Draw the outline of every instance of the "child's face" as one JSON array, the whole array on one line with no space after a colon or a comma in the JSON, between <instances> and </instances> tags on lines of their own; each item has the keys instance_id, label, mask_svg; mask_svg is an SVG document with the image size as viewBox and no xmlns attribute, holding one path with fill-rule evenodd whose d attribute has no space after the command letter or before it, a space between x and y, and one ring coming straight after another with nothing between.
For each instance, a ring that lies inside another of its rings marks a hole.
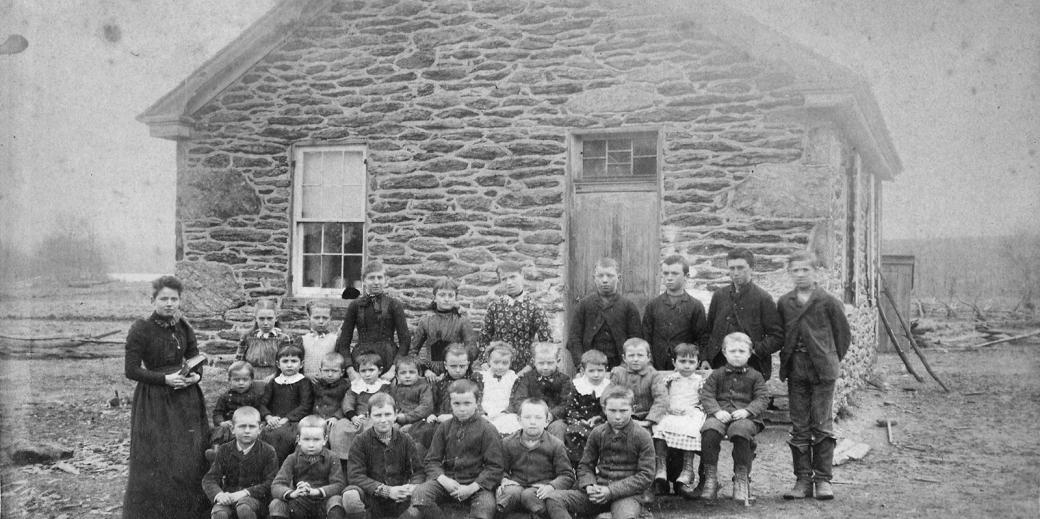
<instances>
[{"instance_id":1,"label":"child's face","mask_svg":"<svg viewBox=\"0 0 1040 519\"><path fill-rule=\"evenodd\" d=\"M548 424L548 418L544 406L532 404L521 405L519 420L524 434L530 437L536 436L540 434Z\"/></svg>"},{"instance_id":2,"label":"child's face","mask_svg":"<svg viewBox=\"0 0 1040 519\"><path fill-rule=\"evenodd\" d=\"M367 364L360 367L358 372L362 380L367 384L371 384L375 382L379 376L379 368L372 364Z\"/></svg>"},{"instance_id":3,"label":"child's face","mask_svg":"<svg viewBox=\"0 0 1040 519\"><path fill-rule=\"evenodd\" d=\"M306 455L318 455L322 450L326 441L323 428L315 427L305 427L300 430L298 437L298 445L302 453Z\"/></svg>"},{"instance_id":4,"label":"child's face","mask_svg":"<svg viewBox=\"0 0 1040 519\"><path fill-rule=\"evenodd\" d=\"M500 352L495 352L490 356L489 363L492 374L496 376L503 376L510 368L512 357L508 354Z\"/></svg>"},{"instance_id":5,"label":"child's face","mask_svg":"<svg viewBox=\"0 0 1040 519\"><path fill-rule=\"evenodd\" d=\"M534 356L534 362L535 368L539 375L546 376L556 372L558 364L557 354L544 351L537 351Z\"/></svg>"},{"instance_id":6,"label":"child's face","mask_svg":"<svg viewBox=\"0 0 1040 519\"><path fill-rule=\"evenodd\" d=\"M616 268L610 267L601 267L597 266L594 270L594 278L598 293L602 296L612 296L617 290L619 280L619 276Z\"/></svg>"},{"instance_id":7,"label":"child's face","mask_svg":"<svg viewBox=\"0 0 1040 519\"><path fill-rule=\"evenodd\" d=\"M587 364L584 368L585 377L594 385L599 385L606 376L606 366L599 364Z\"/></svg>"},{"instance_id":8,"label":"child's face","mask_svg":"<svg viewBox=\"0 0 1040 519\"><path fill-rule=\"evenodd\" d=\"M649 355L644 346L632 346L625 349L624 359L628 367L633 371L640 371L649 364Z\"/></svg>"},{"instance_id":9,"label":"child's face","mask_svg":"<svg viewBox=\"0 0 1040 519\"><path fill-rule=\"evenodd\" d=\"M268 309L258 309L256 312L255 319L259 330L265 333L269 332L274 328L275 320L275 314L274 310Z\"/></svg>"},{"instance_id":10,"label":"child's face","mask_svg":"<svg viewBox=\"0 0 1040 519\"><path fill-rule=\"evenodd\" d=\"M464 393L451 393L450 398L452 413L457 419L464 421L474 416L477 408L476 398L473 392L468 392Z\"/></svg>"},{"instance_id":11,"label":"child's face","mask_svg":"<svg viewBox=\"0 0 1040 519\"><path fill-rule=\"evenodd\" d=\"M365 289L368 294L378 295L383 293L387 280L385 271L378 271L376 272L371 272L365 275L363 280Z\"/></svg>"},{"instance_id":12,"label":"child's face","mask_svg":"<svg viewBox=\"0 0 1040 519\"><path fill-rule=\"evenodd\" d=\"M795 287L799 289L807 289L812 287L815 282L815 271L809 261L795 261L790 264L788 270L789 275L793 282Z\"/></svg>"},{"instance_id":13,"label":"child's face","mask_svg":"<svg viewBox=\"0 0 1040 519\"><path fill-rule=\"evenodd\" d=\"M258 416L256 419L235 419L233 423L233 428L232 432L238 443L244 446L252 445L257 439L260 433L260 424Z\"/></svg>"},{"instance_id":14,"label":"child's face","mask_svg":"<svg viewBox=\"0 0 1040 519\"><path fill-rule=\"evenodd\" d=\"M328 383L333 383L341 379L343 375L343 370L341 365L337 363L331 363L323 361L320 368L320 378Z\"/></svg>"},{"instance_id":15,"label":"child's face","mask_svg":"<svg viewBox=\"0 0 1040 519\"><path fill-rule=\"evenodd\" d=\"M724 356L729 364L735 367L742 367L746 365L750 356L750 352L749 348L745 343L737 341L726 341L724 345Z\"/></svg>"},{"instance_id":16,"label":"child's face","mask_svg":"<svg viewBox=\"0 0 1040 519\"><path fill-rule=\"evenodd\" d=\"M739 259L731 259L727 261L728 274L732 282L736 285L743 285L750 281L751 275L751 268L746 259L741 258Z\"/></svg>"},{"instance_id":17,"label":"child's face","mask_svg":"<svg viewBox=\"0 0 1040 519\"><path fill-rule=\"evenodd\" d=\"M230 390L236 393L243 393L249 390L253 382L253 378L247 370L242 370L230 373L229 374L229 382Z\"/></svg>"},{"instance_id":18,"label":"child's face","mask_svg":"<svg viewBox=\"0 0 1040 519\"><path fill-rule=\"evenodd\" d=\"M459 379L465 376L469 366L468 356L464 355L449 355L451 354L445 356L445 369L448 375L453 379Z\"/></svg>"},{"instance_id":19,"label":"child's face","mask_svg":"<svg viewBox=\"0 0 1040 519\"><path fill-rule=\"evenodd\" d=\"M309 325L311 330L317 333L327 333L329 324L331 320L331 311L329 308L321 307L312 307L309 319Z\"/></svg>"},{"instance_id":20,"label":"child's face","mask_svg":"<svg viewBox=\"0 0 1040 519\"><path fill-rule=\"evenodd\" d=\"M396 420L397 413L394 411L394 406L389 406L374 407L370 408L370 422L377 433L383 435L387 434L391 431Z\"/></svg>"},{"instance_id":21,"label":"child's face","mask_svg":"<svg viewBox=\"0 0 1040 519\"><path fill-rule=\"evenodd\" d=\"M168 287L164 287L157 292L152 301L153 307L156 314L165 317L173 317L180 304L180 293L173 289Z\"/></svg>"},{"instance_id":22,"label":"child's face","mask_svg":"<svg viewBox=\"0 0 1040 519\"><path fill-rule=\"evenodd\" d=\"M676 293L684 291L686 283L686 275L684 274L682 264L663 264L661 269L662 277L666 291Z\"/></svg>"},{"instance_id":23,"label":"child's face","mask_svg":"<svg viewBox=\"0 0 1040 519\"><path fill-rule=\"evenodd\" d=\"M698 359L694 356L685 355L676 358L674 361L675 368L677 372L684 376L688 376L696 370L698 363Z\"/></svg>"},{"instance_id":24,"label":"child's face","mask_svg":"<svg viewBox=\"0 0 1040 519\"><path fill-rule=\"evenodd\" d=\"M499 278L502 285L508 295L513 296L519 295L523 290L523 275L519 272L508 272L500 274Z\"/></svg>"},{"instance_id":25,"label":"child's face","mask_svg":"<svg viewBox=\"0 0 1040 519\"><path fill-rule=\"evenodd\" d=\"M396 376L399 384L407 386L413 385L417 381L419 376L417 366L406 364L400 364L396 372Z\"/></svg>"},{"instance_id":26,"label":"child's face","mask_svg":"<svg viewBox=\"0 0 1040 519\"><path fill-rule=\"evenodd\" d=\"M295 375L299 372L303 360L294 355L287 355L278 359L278 367L281 374L288 377Z\"/></svg>"},{"instance_id":27,"label":"child's face","mask_svg":"<svg viewBox=\"0 0 1040 519\"><path fill-rule=\"evenodd\" d=\"M632 404L628 399L620 398L607 399L604 411L611 426L617 429L623 428L631 421L632 413Z\"/></svg>"},{"instance_id":28,"label":"child's face","mask_svg":"<svg viewBox=\"0 0 1040 519\"><path fill-rule=\"evenodd\" d=\"M435 303L438 309L442 311L446 311L454 308L457 304L457 296L456 292L449 290L440 290L435 294L434 299Z\"/></svg>"}]
</instances>

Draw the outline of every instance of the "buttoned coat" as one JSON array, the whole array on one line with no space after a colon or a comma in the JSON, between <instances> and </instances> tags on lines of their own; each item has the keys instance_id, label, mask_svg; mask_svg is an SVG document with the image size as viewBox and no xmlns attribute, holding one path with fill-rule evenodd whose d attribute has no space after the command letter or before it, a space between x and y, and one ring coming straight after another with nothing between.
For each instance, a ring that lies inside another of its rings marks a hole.
<instances>
[{"instance_id":1,"label":"buttoned coat","mask_svg":"<svg viewBox=\"0 0 1040 519\"><path fill-rule=\"evenodd\" d=\"M779 350L782 344L783 334L782 324L771 295L750 281L738 290L731 284L717 290L713 294L708 312L707 320L710 331L708 340L702 348L700 360L709 362L713 368L719 368L727 364L722 352L723 338L730 333L741 332L746 334L751 338L753 345L752 358L747 363L768 381L772 371L772 354Z\"/></svg>"},{"instance_id":2,"label":"buttoned coat","mask_svg":"<svg viewBox=\"0 0 1040 519\"><path fill-rule=\"evenodd\" d=\"M612 501L623 498L638 495L648 489L653 480L656 463L652 438L647 430L630 421L625 427L616 432L609 424L600 424L590 433L585 449L577 470L578 490L582 490L593 484L605 485L609 488Z\"/></svg>"},{"instance_id":3,"label":"buttoned coat","mask_svg":"<svg viewBox=\"0 0 1040 519\"><path fill-rule=\"evenodd\" d=\"M844 310L844 305L838 299L817 286L813 289L808 300L803 304L798 300L797 291L792 291L782 296L778 301L778 312L784 324L784 343L780 353L780 380L786 380L790 370L790 361L800 341L803 345L821 382L835 381L840 373L840 362L844 357L851 342L851 332Z\"/></svg>"},{"instance_id":4,"label":"buttoned coat","mask_svg":"<svg viewBox=\"0 0 1040 519\"><path fill-rule=\"evenodd\" d=\"M699 346L708 338L708 329L705 310L702 303L684 291L674 303L667 293L662 293L648 303L643 314L642 331L651 348L651 360L655 370L664 371L673 369L673 348L678 344L687 343Z\"/></svg>"},{"instance_id":5,"label":"buttoned coat","mask_svg":"<svg viewBox=\"0 0 1040 519\"><path fill-rule=\"evenodd\" d=\"M616 293L609 298L604 299L596 292L581 300L573 315L567 345L572 355L575 366L580 366L580 356L592 347L593 338L603 325L607 326L614 341L616 352L605 352L608 356L619 360L623 355L622 346L627 339L635 337L642 338L643 334L639 312L634 303Z\"/></svg>"}]
</instances>

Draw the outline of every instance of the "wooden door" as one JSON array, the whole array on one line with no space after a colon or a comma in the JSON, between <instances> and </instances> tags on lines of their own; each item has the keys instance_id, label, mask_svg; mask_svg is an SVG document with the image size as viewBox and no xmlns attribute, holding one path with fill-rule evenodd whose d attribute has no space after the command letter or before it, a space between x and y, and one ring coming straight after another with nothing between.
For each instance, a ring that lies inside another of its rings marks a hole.
<instances>
[{"instance_id":1,"label":"wooden door","mask_svg":"<svg viewBox=\"0 0 1040 519\"><path fill-rule=\"evenodd\" d=\"M573 196L569 229L569 309L575 307L575 302L595 290L593 277L594 265L599 258L608 257L618 261L620 268L620 292L642 311L657 291L656 273L660 255L658 239L658 194L656 189L621 191L585 190L578 188Z\"/></svg>"},{"instance_id":2,"label":"wooden door","mask_svg":"<svg viewBox=\"0 0 1040 519\"><path fill-rule=\"evenodd\" d=\"M893 328L893 332L899 340L900 348L910 348L896 314L897 310L905 322L909 324L911 319L911 291L913 287L913 281L915 260L914 256L902 255L883 255L882 260L882 273L884 281L884 285L895 300L896 308L892 307L888 298L883 292L878 295L880 305ZM894 349L888 336L879 320L879 352L892 352Z\"/></svg>"}]
</instances>

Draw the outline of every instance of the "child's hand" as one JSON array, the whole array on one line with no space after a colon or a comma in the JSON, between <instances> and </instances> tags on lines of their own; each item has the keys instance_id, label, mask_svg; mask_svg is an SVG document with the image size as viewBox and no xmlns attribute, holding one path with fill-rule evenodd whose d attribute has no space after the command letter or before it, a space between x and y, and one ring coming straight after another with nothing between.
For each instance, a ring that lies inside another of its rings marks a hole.
<instances>
[{"instance_id":1,"label":"child's hand","mask_svg":"<svg viewBox=\"0 0 1040 519\"><path fill-rule=\"evenodd\" d=\"M539 499L546 499L551 492L555 490L553 486L548 484L534 484L536 491L536 497Z\"/></svg>"},{"instance_id":2,"label":"child's hand","mask_svg":"<svg viewBox=\"0 0 1040 519\"><path fill-rule=\"evenodd\" d=\"M508 478L503 477L500 484L500 488L511 485L519 485L519 483L515 481Z\"/></svg>"},{"instance_id":3,"label":"child's hand","mask_svg":"<svg viewBox=\"0 0 1040 519\"><path fill-rule=\"evenodd\" d=\"M460 487L459 483L453 479L443 474L437 477L437 481L448 493L454 495L455 491Z\"/></svg>"},{"instance_id":4,"label":"child's hand","mask_svg":"<svg viewBox=\"0 0 1040 519\"><path fill-rule=\"evenodd\" d=\"M425 374L424 375L427 380L432 383L437 381L441 379L440 378L436 373L431 370L426 370Z\"/></svg>"},{"instance_id":5,"label":"child's hand","mask_svg":"<svg viewBox=\"0 0 1040 519\"><path fill-rule=\"evenodd\" d=\"M428 423L433 423L438 421L438 416L433 414L431 414L424 420Z\"/></svg>"},{"instance_id":6,"label":"child's hand","mask_svg":"<svg viewBox=\"0 0 1040 519\"><path fill-rule=\"evenodd\" d=\"M230 505L235 502L232 498L232 494L227 492L221 492L216 495L214 499L214 503L220 505Z\"/></svg>"},{"instance_id":7,"label":"child's hand","mask_svg":"<svg viewBox=\"0 0 1040 519\"><path fill-rule=\"evenodd\" d=\"M721 422L725 424L731 421L732 417L729 412L723 410L719 410L721 411L716 412L714 416Z\"/></svg>"},{"instance_id":8,"label":"child's hand","mask_svg":"<svg viewBox=\"0 0 1040 519\"><path fill-rule=\"evenodd\" d=\"M731 416L733 420L738 420L748 418L751 416L751 413L745 409L741 409L733 412Z\"/></svg>"},{"instance_id":9,"label":"child's hand","mask_svg":"<svg viewBox=\"0 0 1040 519\"><path fill-rule=\"evenodd\" d=\"M289 423L289 419L285 417L282 417L278 419L278 421L277 426L280 427L285 425Z\"/></svg>"},{"instance_id":10,"label":"child's hand","mask_svg":"<svg viewBox=\"0 0 1040 519\"><path fill-rule=\"evenodd\" d=\"M350 419L352 424L356 427L354 428L360 429L363 424L364 424L364 420L362 416L360 415L356 415Z\"/></svg>"},{"instance_id":11,"label":"child's hand","mask_svg":"<svg viewBox=\"0 0 1040 519\"><path fill-rule=\"evenodd\" d=\"M233 421L229 420L226 420L220 423L221 428L222 427L233 427Z\"/></svg>"},{"instance_id":12,"label":"child's hand","mask_svg":"<svg viewBox=\"0 0 1040 519\"><path fill-rule=\"evenodd\" d=\"M464 501L468 499L481 488L479 486L476 482L474 482L468 485L458 487L452 495L454 497L460 502Z\"/></svg>"},{"instance_id":13,"label":"child's hand","mask_svg":"<svg viewBox=\"0 0 1040 519\"><path fill-rule=\"evenodd\" d=\"M604 421L604 418L601 416L595 416L591 418L586 422L592 427L596 426Z\"/></svg>"},{"instance_id":14,"label":"child's hand","mask_svg":"<svg viewBox=\"0 0 1040 519\"><path fill-rule=\"evenodd\" d=\"M450 421L453 415L451 414L444 414L438 416L437 419L439 422L444 423Z\"/></svg>"},{"instance_id":15,"label":"child's hand","mask_svg":"<svg viewBox=\"0 0 1040 519\"><path fill-rule=\"evenodd\" d=\"M645 420L640 420L632 419L632 422L641 427L647 428L651 425L649 421Z\"/></svg>"},{"instance_id":16,"label":"child's hand","mask_svg":"<svg viewBox=\"0 0 1040 519\"><path fill-rule=\"evenodd\" d=\"M411 491L405 486L395 486L388 489L389 498L397 502L402 502L410 497Z\"/></svg>"},{"instance_id":17,"label":"child's hand","mask_svg":"<svg viewBox=\"0 0 1040 519\"><path fill-rule=\"evenodd\" d=\"M598 504L603 504L607 502L609 498L609 490L606 486L596 485L589 485L586 489L587 495L592 502Z\"/></svg>"},{"instance_id":18,"label":"child's hand","mask_svg":"<svg viewBox=\"0 0 1040 519\"><path fill-rule=\"evenodd\" d=\"M274 415L270 415L266 418L266 422L268 426L273 427L277 427L279 424L280 417Z\"/></svg>"}]
</instances>

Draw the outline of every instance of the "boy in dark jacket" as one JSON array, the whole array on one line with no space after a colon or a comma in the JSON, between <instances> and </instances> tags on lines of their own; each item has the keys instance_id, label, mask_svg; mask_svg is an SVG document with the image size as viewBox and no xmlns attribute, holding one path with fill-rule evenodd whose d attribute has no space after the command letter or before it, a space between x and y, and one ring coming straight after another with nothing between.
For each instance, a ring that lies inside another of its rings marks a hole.
<instances>
[{"instance_id":1,"label":"boy in dark jacket","mask_svg":"<svg viewBox=\"0 0 1040 519\"><path fill-rule=\"evenodd\" d=\"M214 519L253 519L265 516L272 482L278 470L278 466L275 451L269 444L258 440L260 432L260 414L254 407L244 406L235 410L232 419L232 431L236 440L219 445L213 463L202 481L203 490L214 505L210 516Z\"/></svg>"},{"instance_id":2,"label":"boy in dark jacket","mask_svg":"<svg viewBox=\"0 0 1040 519\"><path fill-rule=\"evenodd\" d=\"M327 426L330 427L339 420L345 418L342 406L345 397L350 389L351 383L344 376L344 366L345 360L342 355L336 352L330 352L321 360L318 378L313 383L314 407L314 414L326 419Z\"/></svg>"},{"instance_id":3,"label":"boy in dark jacket","mask_svg":"<svg viewBox=\"0 0 1040 519\"><path fill-rule=\"evenodd\" d=\"M522 429L503 438L504 476L498 491L498 510L500 514L508 514L521 509L536 517L543 516L546 510L544 501L553 491L570 489L576 480L563 441L546 431L548 421L549 407L543 399L524 399L518 407Z\"/></svg>"},{"instance_id":4,"label":"boy in dark jacket","mask_svg":"<svg viewBox=\"0 0 1040 519\"><path fill-rule=\"evenodd\" d=\"M785 500L812 497L814 488L816 500L828 500L834 497L831 485L834 446L832 404L836 380L840 371L840 363L847 351L851 341L851 333L844 311L844 304L815 284L816 259L812 254L802 252L789 257L788 271L795 285L795 289L779 298L778 311L785 326L785 339L781 353L780 380L787 380L792 428L788 442L791 448L796 483L792 490L784 494Z\"/></svg>"},{"instance_id":5,"label":"boy in dark jacket","mask_svg":"<svg viewBox=\"0 0 1040 519\"><path fill-rule=\"evenodd\" d=\"M500 483L503 475L501 438L495 427L478 412L477 387L473 382L466 380L457 380L450 385L449 392L453 417L438 426L425 459L427 481L415 489L412 496L412 505L406 512L408 518L429 517L441 517L440 501L470 502L470 516L480 519L492 519L496 505L494 492Z\"/></svg>"},{"instance_id":6,"label":"boy in dark jacket","mask_svg":"<svg viewBox=\"0 0 1040 519\"><path fill-rule=\"evenodd\" d=\"M271 485L272 501L270 505L270 517L275 518L304 519L345 519L341 495L345 485L345 481L340 460L324 446L327 440L325 432L325 419L311 414L299 421L297 450L286 458Z\"/></svg>"},{"instance_id":7,"label":"boy in dark jacket","mask_svg":"<svg viewBox=\"0 0 1040 519\"><path fill-rule=\"evenodd\" d=\"M596 263L594 273L596 292L583 298L574 312L567 343L575 366L579 365L581 356L586 351L593 349L601 350L608 357L608 369L620 364L624 354L622 345L629 339L642 337L642 328L638 309L633 302L622 296L618 291L620 279L618 262L611 258L601 258Z\"/></svg>"},{"instance_id":8,"label":"boy in dark jacket","mask_svg":"<svg viewBox=\"0 0 1040 519\"><path fill-rule=\"evenodd\" d=\"M715 500L718 492L717 467L722 438L728 436L733 445L734 474L733 481L733 499L744 502L749 496L748 482L754 436L765 427L759 416L768 408L769 394L762 375L747 365L752 350L752 341L747 335L739 332L725 336L723 347L727 365L712 372L700 390L700 402L707 417L701 429L702 456L704 468L703 499Z\"/></svg>"},{"instance_id":9,"label":"boy in dark jacket","mask_svg":"<svg viewBox=\"0 0 1040 519\"><path fill-rule=\"evenodd\" d=\"M263 390L257 391L254 385L254 370L251 364L245 361L235 361L229 367L227 373L229 389L217 399L212 414L214 429L211 436L211 443L214 447L206 451L207 458L216 453L217 447L234 439L233 434L233 415L236 410L242 407L251 407L255 408L260 405Z\"/></svg>"},{"instance_id":10,"label":"boy in dark jacket","mask_svg":"<svg viewBox=\"0 0 1040 519\"><path fill-rule=\"evenodd\" d=\"M350 484L343 493L343 502L349 518L361 518L368 512L371 517L397 517L410 507L413 490L425 479L423 466L415 444L407 435L401 433L394 425L398 413L394 399L389 395L380 393L373 396L369 403L369 421L371 427L359 435L352 445L347 465L347 478Z\"/></svg>"},{"instance_id":11,"label":"boy in dark jacket","mask_svg":"<svg viewBox=\"0 0 1040 519\"><path fill-rule=\"evenodd\" d=\"M558 370L558 345L551 343L535 343L533 348L535 369L518 378L513 387L509 406L505 412L519 414L521 402L529 398L537 398L545 401L549 408L547 431L562 441L566 431L565 413L567 405L574 391L572 379Z\"/></svg>"},{"instance_id":12,"label":"boy in dark jacket","mask_svg":"<svg viewBox=\"0 0 1040 519\"><path fill-rule=\"evenodd\" d=\"M634 519L642 513L642 505L637 498L649 489L654 476L656 461L651 435L646 429L635 424L632 418L633 391L626 387L612 386L603 394L603 399L607 423L599 425L590 433L583 456L577 468L577 489L551 492L546 501L546 508L550 519L570 519L572 514L593 516L609 511L614 519Z\"/></svg>"}]
</instances>

